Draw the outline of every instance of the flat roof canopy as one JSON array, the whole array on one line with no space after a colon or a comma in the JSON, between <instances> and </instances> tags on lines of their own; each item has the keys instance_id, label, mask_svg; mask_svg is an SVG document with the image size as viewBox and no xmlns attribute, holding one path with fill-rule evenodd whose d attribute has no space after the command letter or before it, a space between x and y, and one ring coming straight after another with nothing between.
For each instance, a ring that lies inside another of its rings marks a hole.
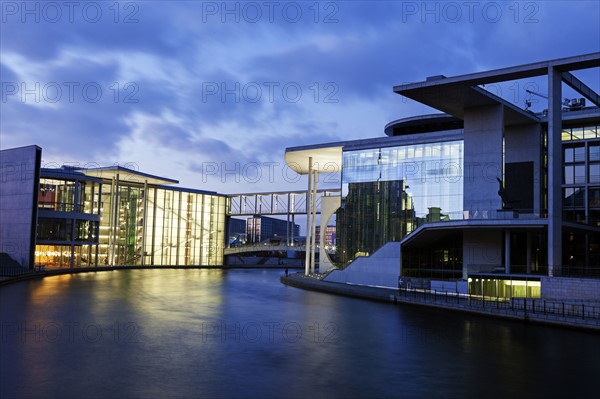
<instances>
[{"instance_id":1,"label":"flat roof canopy","mask_svg":"<svg viewBox=\"0 0 600 399\"><path fill-rule=\"evenodd\" d=\"M286 164L293 170L300 174L308 174L309 170L309 158L312 157L313 163L313 170L317 170L320 173L337 173L341 171L342 165L342 145L335 145L333 146L325 146L321 147L317 146L290 148L286 149L285 158Z\"/></svg>"},{"instance_id":2,"label":"flat roof canopy","mask_svg":"<svg viewBox=\"0 0 600 399\"><path fill-rule=\"evenodd\" d=\"M79 170L87 175L108 180L115 178L119 175L119 180L122 181L141 183L147 182L148 184L159 185L179 184L178 180L171 179L157 176L141 172L131 169L119 166L109 166L111 167L106 167L86 169Z\"/></svg>"}]
</instances>

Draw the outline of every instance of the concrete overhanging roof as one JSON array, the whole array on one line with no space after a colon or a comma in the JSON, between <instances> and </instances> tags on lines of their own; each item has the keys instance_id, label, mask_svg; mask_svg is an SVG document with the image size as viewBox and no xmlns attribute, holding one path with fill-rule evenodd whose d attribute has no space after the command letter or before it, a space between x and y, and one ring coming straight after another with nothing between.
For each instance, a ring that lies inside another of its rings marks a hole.
<instances>
[{"instance_id":1,"label":"concrete overhanging roof","mask_svg":"<svg viewBox=\"0 0 600 399\"><path fill-rule=\"evenodd\" d=\"M178 184L179 181L172 179L157 176L141 172L131 169L119 166L112 166L107 167L84 169L79 170L87 175L104 179L111 179L116 178L118 173L119 181L124 181L144 184L142 183L146 182L153 185L163 185Z\"/></svg>"},{"instance_id":2,"label":"concrete overhanging roof","mask_svg":"<svg viewBox=\"0 0 600 399\"><path fill-rule=\"evenodd\" d=\"M285 160L288 167L300 174L309 174L309 157L313 159L313 169L321 173L337 173L341 171L342 163L342 143L332 143L330 144L318 145L287 148L285 154Z\"/></svg>"},{"instance_id":3,"label":"concrete overhanging roof","mask_svg":"<svg viewBox=\"0 0 600 399\"><path fill-rule=\"evenodd\" d=\"M398 91L429 86L453 84L457 83L463 85L470 86L514 80L539 76L547 75L549 67L555 67L561 71L571 71L596 67L600 67L600 52L583 55L539 62L487 71L432 80L424 82L406 84L402 85L394 86L394 91L398 93Z\"/></svg>"},{"instance_id":4,"label":"concrete overhanging roof","mask_svg":"<svg viewBox=\"0 0 600 399\"><path fill-rule=\"evenodd\" d=\"M451 84L447 85L437 85L399 91L398 93L424 104L460 119L464 119L464 109L470 108L501 104L505 106L504 117L504 123L507 126L539 122L539 118L535 115L520 108L499 97L492 94L481 88L476 86L472 87L459 84Z\"/></svg>"},{"instance_id":5,"label":"concrete overhanging roof","mask_svg":"<svg viewBox=\"0 0 600 399\"><path fill-rule=\"evenodd\" d=\"M405 84L394 87L394 92L459 118L463 118L465 108L497 104L505 104L505 124L509 125L535 122L539 121L537 117L506 101L482 89L477 86L493 83L547 75L550 67L554 67L563 72L600 67L600 52L584 55L547 61L452 77L434 77L422 82ZM571 74L565 73L563 79L566 83L593 102L597 101L597 94L580 82L574 80Z\"/></svg>"}]
</instances>

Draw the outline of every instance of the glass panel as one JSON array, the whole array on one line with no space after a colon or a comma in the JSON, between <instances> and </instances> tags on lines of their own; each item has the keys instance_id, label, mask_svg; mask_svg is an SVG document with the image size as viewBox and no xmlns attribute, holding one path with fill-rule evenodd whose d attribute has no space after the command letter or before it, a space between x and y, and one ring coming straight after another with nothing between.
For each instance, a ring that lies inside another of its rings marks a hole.
<instances>
[{"instance_id":1,"label":"glass panel","mask_svg":"<svg viewBox=\"0 0 600 399\"><path fill-rule=\"evenodd\" d=\"M572 139L575 140L579 140L583 139L583 128L579 127L580 128L573 128L572 131Z\"/></svg>"},{"instance_id":2,"label":"glass panel","mask_svg":"<svg viewBox=\"0 0 600 399\"><path fill-rule=\"evenodd\" d=\"M72 231L72 219L46 218L39 218L37 229L37 239L40 240L65 241L71 241Z\"/></svg>"},{"instance_id":3,"label":"glass panel","mask_svg":"<svg viewBox=\"0 0 600 399\"><path fill-rule=\"evenodd\" d=\"M584 139L593 139L597 137L597 135L596 126L587 126L589 127L584 127Z\"/></svg>"},{"instance_id":4,"label":"glass panel","mask_svg":"<svg viewBox=\"0 0 600 399\"><path fill-rule=\"evenodd\" d=\"M589 187L588 198L589 206L592 207L600 208L600 187L591 187L590 189Z\"/></svg>"},{"instance_id":5,"label":"glass panel","mask_svg":"<svg viewBox=\"0 0 600 399\"><path fill-rule=\"evenodd\" d=\"M600 145L590 145L589 148L589 161L600 161Z\"/></svg>"},{"instance_id":6,"label":"glass panel","mask_svg":"<svg viewBox=\"0 0 600 399\"><path fill-rule=\"evenodd\" d=\"M575 174L574 178L575 184L585 183L586 182L585 171L585 165L575 165L574 170L574 174Z\"/></svg>"},{"instance_id":7,"label":"glass panel","mask_svg":"<svg viewBox=\"0 0 600 399\"><path fill-rule=\"evenodd\" d=\"M585 202L584 203L585 197L585 189L580 187L576 188L573 195L574 199L574 206L577 207L583 207Z\"/></svg>"},{"instance_id":8,"label":"glass panel","mask_svg":"<svg viewBox=\"0 0 600 399\"><path fill-rule=\"evenodd\" d=\"M574 149L568 147L564 149L564 162L566 163L570 163L574 162Z\"/></svg>"},{"instance_id":9,"label":"glass panel","mask_svg":"<svg viewBox=\"0 0 600 399\"><path fill-rule=\"evenodd\" d=\"M49 179L40 179L40 189L38 203L38 207L46 209L51 209L56 211L71 212L75 210L75 181L69 181Z\"/></svg>"},{"instance_id":10,"label":"glass panel","mask_svg":"<svg viewBox=\"0 0 600 399\"><path fill-rule=\"evenodd\" d=\"M584 162L585 160L585 147L583 146L578 147L574 148L574 161L577 162Z\"/></svg>"},{"instance_id":11,"label":"glass panel","mask_svg":"<svg viewBox=\"0 0 600 399\"><path fill-rule=\"evenodd\" d=\"M590 164L589 169L589 182L592 183L600 183L600 164Z\"/></svg>"},{"instance_id":12,"label":"glass panel","mask_svg":"<svg viewBox=\"0 0 600 399\"><path fill-rule=\"evenodd\" d=\"M590 211L589 214L589 224L596 226L600 226L600 210L596 210L594 211Z\"/></svg>"},{"instance_id":13,"label":"glass panel","mask_svg":"<svg viewBox=\"0 0 600 399\"><path fill-rule=\"evenodd\" d=\"M563 206L566 207L572 207L574 204L574 196L573 198L574 189L572 188L564 188L563 191Z\"/></svg>"},{"instance_id":14,"label":"glass panel","mask_svg":"<svg viewBox=\"0 0 600 399\"><path fill-rule=\"evenodd\" d=\"M565 166L564 169L564 175L563 180L564 178L564 184L574 184L574 166Z\"/></svg>"},{"instance_id":15,"label":"glass panel","mask_svg":"<svg viewBox=\"0 0 600 399\"><path fill-rule=\"evenodd\" d=\"M60 268L69 268L71 261L71 247L67 245L36 245L35 254L35 264L51 269Z\"/></svg>"},{"instance_id":16,"label":"glass panel","mask_svg":"<svg viewBox=\"0 0 600 399\"><path fill-rule=\"evenodd\" d=\"M570 129L563 129L562 132L562 141L570 141L571 139L571 133Z\"/></svg>"}]
</instances>

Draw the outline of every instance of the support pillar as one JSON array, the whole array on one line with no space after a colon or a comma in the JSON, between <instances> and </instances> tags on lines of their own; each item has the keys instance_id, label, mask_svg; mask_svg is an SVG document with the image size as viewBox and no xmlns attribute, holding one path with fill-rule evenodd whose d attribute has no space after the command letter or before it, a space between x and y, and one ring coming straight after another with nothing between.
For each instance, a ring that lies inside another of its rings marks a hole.
<instances>
[{"instance_id":1,"label":"support pillar","mask_svg":"<svg viewBox=\"0 0 600 399\"><path fill-rule=\"evenodd\" d=\"M510 230L505 230L505 238L504 236L505 242L505 272L506 274L510 274L511 270L511 261L510 257L511 249L511 237Z\"/></svg>"},{"instance_id":2,"label":"support pillar","mask_svg":"<svg viewBox=\"0 0 600 399\"><path fill-rule=\"evenodd\" d=\"M317 187L318 173L315 169L312 174L313 178L311 198L312 203L311 208L312 215L311 216L311 229L312 227L311 236L311 246L310 265L311 273L315 273L315 262L316 240L316 230L317 192Z\"/></svg>"},{"instance_id":3,"label":"support pillar","mask_svg":"<svg viewBox=\"0 0 600 399\"><path fill-rule=\"evenodd\" d=\"M310 271L310 261L311 253L310 248L312 228L311 223L311 206L312 202L311 198L312 188L312 178L313 158L309 156L308 163L308 187L306 203L307 211L307 226L306 231L305 254L305 275L308 275Z\"/></svg>"},{"instance_id":4,"label":"support pillar","mask_svg":"<svg viewBox=\"0 0 600 399\"><path fill-rule=\"evenodd\" d=\"M560 71L553 67L548 67L548 87L549 91L548 118L548 218L548 275L553 276L559 274L562 261L562 171L563 166L562 157L562 144L561 140L562 128L562 75Z\"/></svg>"},{"instance_id":5,"label":"support pillar","mask_svg":"<svg viewBox=\"0 0 600 399\"><path fill-rule=\"evenodd\" d=\"M142 232L142 244L141 257L141 266L145 266L145 260L146 238L147 214L148 192L148 181L146 180L144 181L143 196L144 194L143 203L143 209Z\"/></svg>"},{"instance_id":6,"label":"support pillar","mask_svg":"<svg viewBox=\"0 0 600 399\"><path fill-rule=\"evenodd\" d=\"M295 220L295 216L292 212L291 219L291 238L290 245L294 246L294 234Z\"/></svg>"},{"instance_id":7,"label":"support pillar","mask_svg":"<svg viewBox=\"0 0 600 399\"><path fill-rule=\"evenodd\" d=\"M526 246L527 250L526 257L526 273L529 274L531 273L531 269L532 255L531 250L532 252L531 245L531 232L527 231L526 236Z\"/></svg>"},{"instance_id":8,"label":"support pillar","mask_svg":"<svg viewBox=\"0 0 600 399\"><path fill-rule=\"evenodd\" d=\"M289 246L290 244L290 228L291 230L290 221L290 213L288 212L286 216L286 246ZM288 195L289 197L289 194Z\"/></svg>"}]
</instances>

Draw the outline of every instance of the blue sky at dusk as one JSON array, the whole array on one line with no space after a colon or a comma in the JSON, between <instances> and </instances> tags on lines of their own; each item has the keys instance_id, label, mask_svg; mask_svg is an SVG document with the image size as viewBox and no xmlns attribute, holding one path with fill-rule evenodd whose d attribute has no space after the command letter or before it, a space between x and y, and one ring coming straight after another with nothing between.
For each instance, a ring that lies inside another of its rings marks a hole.
<instances>
[{"instance_id":1,"label":"blue sky at dusk","mask_svg":"<svg viewBox=\"0 0 600 399\"><path fill-rule=\"evenodd\" d=\"M422 80L431 75L451 76L600 51L600 1L419 2L402 1L248 2L153 1L40 2L1 1L0 64L1 92L0 143L2 149L35 144L43 148L43 165L56 166L67 163L83 166L127 165L149 173L180 180L183 186L229 193L305 188L305 182L284 167L284 149L291 146L383 136L383 126L393 120L433 111L393 93L392 86ZM515 82L493 88L496 93L522 106L526 97L525 84L534 85L544 94L543 82ZM600 71L596 69L576 75L598 91Z\"/></svg>"}]
</instances>

